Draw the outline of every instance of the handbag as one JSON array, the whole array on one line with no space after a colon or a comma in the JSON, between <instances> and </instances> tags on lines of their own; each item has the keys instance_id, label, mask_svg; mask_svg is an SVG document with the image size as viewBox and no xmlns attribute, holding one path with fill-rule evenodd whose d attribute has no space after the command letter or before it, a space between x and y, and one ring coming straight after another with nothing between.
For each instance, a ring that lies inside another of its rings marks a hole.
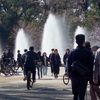
<instances>
[{"instance_id":1,"label":"handbag","mask_svg":"<svg viewBox=\"0 0 100 100\"><path fill-rule=\"evenodd\" d=\"M72 65L72 71L74 71L82 76L84 76L88 75L90 71L89 71L88 67L83 65L83 64L78 61L74 61Z\"/></svg>"},{"instance_id":2,"label":"handbag","mask_svg":"<svg viewBox=\"0 0 100 100\"><path fill-rule=\"evenodd\" d=\"M42 65L42 63L43 62L39 61L38 60L37 65Z\"/></svg>"}]
</instances>

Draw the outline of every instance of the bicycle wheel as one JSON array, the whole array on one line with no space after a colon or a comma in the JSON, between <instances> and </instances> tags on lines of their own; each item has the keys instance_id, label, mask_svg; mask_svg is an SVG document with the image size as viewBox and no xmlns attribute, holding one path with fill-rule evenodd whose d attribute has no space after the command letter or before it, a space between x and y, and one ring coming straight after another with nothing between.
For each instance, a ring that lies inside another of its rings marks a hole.
<instances>
[{"instance_id":1,"label":"bicycle wheel","mask_svg":"<svg viewBox=\"0 0 100 100\"><path fill-rule=\"evenodd\" d=\"M27 89L29 90L30 89L31 81L31 71L28 71L27 76Z\"/></svg>"},{"instance_id":2,"label":"bicycle wheel","mask_svg":"<svg viewBox=\"0 0 100 100\"><path fill-rule=\"evenodd\" d=\"M63 82L66 86L69 82L69 78L67 74L64 74L63 77Z\"/></svg>"}]
</instances>

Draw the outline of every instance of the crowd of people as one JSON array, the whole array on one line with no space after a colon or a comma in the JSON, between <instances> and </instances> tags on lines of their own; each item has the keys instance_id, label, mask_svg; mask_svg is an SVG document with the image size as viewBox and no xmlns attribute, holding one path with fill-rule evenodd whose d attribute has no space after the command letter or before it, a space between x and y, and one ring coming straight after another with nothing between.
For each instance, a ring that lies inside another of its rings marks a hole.
<instances>
[{"instance_id":1,"label":"crowd of people","mask_svg":"<svg viewBox=\"0 0 100 100\"><path fill-rule=\"evenodd\" d=\"M63 57L63 61L65 68L65 72L68 73L69 76L71 80L72 87L72 91L73 95L74 95L73 100L84 100L86 92L86 89L89 81L90 87L90 92L91 100L97 100L97 96L100 100L100 91L99 87L100 83L100 51L99 47L93 48L91 48L91 45L89 41L85 42L85 35L80 34L75 37L76 38L76 42L78 46L73 50L71 51L68 49L67 48ZM39 80L41 78L44 76L47 76L48 65L49 66L51 67L51 76L54 76L57 80L60 69L61 64L62 65L60 56L57 49L51 49L51 54L50 52L49 58L46 53L44 51L42 55L41 52L42 51L34 52L34 47L32 46L28 49L30 50L25 49L23 54L20 53L20 50L18 50L17 59L18 67L21 67L23 71L24 75L24 80L28 79L27 78L27 74L28 70L31 70L33 78L32 76L33 82L37 81L36 80L36 68ZM16 62L14 59L13 54L9 48L8 52L7 50L4 50L3 55L2 53L1 61L5 64L10 63L8 62L13 61L13 63L17 63ZM78 68L79 67L81 68Z\"/></svg>"},{"instance_id":2,"label":"crowd of people","mask_svg":"<svg viewBox=\"0 0 100 100\"><path fill-rule=\"evenodd\" d=\"M46 52L41 53L41 51L36 52L34 51L34 47L32 46L28 49L30 50L24 49L24 53L22 55L20 51L21 50L17 50L17 60L14 59L14 55L12 51L9 48L8 50L4 49L3 53L0 59L0 65L3 64L4 66L8 66L7 65L12 63L16 66L14 67L17 67L17 71L20 67L23 70L24 78L25 81L27 77L26 78L28 70L32 70L32 72L34 75L33 81L34 80L35 82L36 70L37 70L38 79L42 78L43 76L47 76L48 70L48 66L52 67L51 68L51 76L55 76L53 77L58 78L58 76L60 68L59 68L61 65L61 59L57 49L51 49L51 52L49 56L47 56Z\"/></svg>"}]
</instances>

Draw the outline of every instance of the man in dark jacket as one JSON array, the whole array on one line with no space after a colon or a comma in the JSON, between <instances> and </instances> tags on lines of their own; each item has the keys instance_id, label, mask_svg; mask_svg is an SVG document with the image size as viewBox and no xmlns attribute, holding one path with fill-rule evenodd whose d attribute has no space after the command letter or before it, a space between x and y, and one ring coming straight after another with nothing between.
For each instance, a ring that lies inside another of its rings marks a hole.
<instances>
[{"instance_id":1,"label":"man in dark jacket","mask_svg":"<svg viewBox=\"0 0 100 100\"><path fill-rule=\"evenodd\" d=\"M68 72L68 57L70 53L70 50L68 49L66 49L66 51L63 57L63 60L65 68L65 72Z\"/></svg>"},{"instance_id":2,"label":"man in dark jacket","mask_svg":"<svg viewBox=\"0 0 100 100\"><path fill-rule=\"evenodd\" d=\"M21 67L23 71L22 59L22 56L20 52L20 50L18 50L17 53L18 53L17 56L18 68Z\"/></svg>"},{"instance_id":3,"label":"man in dark jacket","mask_svg":"<svg viewBox=\"0 0 100 100\"><path fill-rule=\"evenodd\" d=\"M34 51L34 47L32 45L29 49L29 50L26 55L27 55L25 66L26 71L26 75L27 77L27 72L30 70L32 72L32 76L33 82L35 82L36 70L35 66L37 58L37 55Z\"/></svg>"},{"instance_id":4,"label":"man in dark jacket","mask_svg":"<svg viewBox=\"0 0 100 100\"><path fill-rule=\"evenodd\" d=\"M13 54L10 49L8 49L7 56L7 64L11 64L13 58Z\"/></svg>"},{"instance_id":5,"label":"man in dark jacket","mask_svg":"<svg viewBox=\"0 0 100 100\"><path fill-rule=\"evenodd\" d=\"M53 76L54 70L53 65L51 59L51 58L54 53L54 49L51 49L51 52L49 56L49 60L51 68L51 76Z\"/></svg>"},{"instance_id":6,"label":"man in dark jacket","mask_svg":"<svg viewBox=\"0 0 100 100\"><path fill-rule=\"evenodd\" d=\"M80 34L76 36L76 42L78 45L78 47L70 53L68 60L68 67L69 77L71 77L72 86L72 90L73 96L74 94L73 100L84 100L86 90L88 81L89 81L90 75L90 74L92 71L93 63L91 52L84 47L83 47L85 40L85 36L81 34ZM80 62L80 63L88 68L89 72L89 73L83 76L84 75L81 75L75 71L73 71L72 66L72 64L76 61Z\"/></svg>"},{"instance_id":7,"label":"man in dark jacket","mask_svg":"<svg viewBox=\"0 0 100 100\"><path fill-rule=\"evenodd\" d=\"M7 54L7 58L13 59L11 58L13 58L13 54L9 48L8 50Z\"/></svg>"}]
</instances>

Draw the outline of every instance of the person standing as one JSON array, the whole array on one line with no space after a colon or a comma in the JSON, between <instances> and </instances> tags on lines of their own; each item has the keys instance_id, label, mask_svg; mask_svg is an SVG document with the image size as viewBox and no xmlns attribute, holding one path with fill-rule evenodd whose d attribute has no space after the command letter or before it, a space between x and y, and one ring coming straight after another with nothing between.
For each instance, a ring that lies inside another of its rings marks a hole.
<instances>
[{"instance_id":1,"label":"person standing","mask_svg":"<svg viewBox=\"0 0 100 100\"><path fill-rule=\"evenodd\" d=\"M81 34L79 34L74 38L76 38L76 42L78 45L76 49L71 52L68 58L68 69L69 77L71 78L72 90L73 96L74 94L73 100L84 100L87 86L87 84L90 78L90 74L92 71L93 65L91 52L88 50L83 46L85 41L85 35ZM82 66L83 64L84 68L87 67L87 69L90 71L84 75L81 75L81 74L77 72L72 69L72 64L76 62L76 61L80 62Z\"/></svg>"},{"instance_id":2,"label":"person standing","mask_svg":"<svg viewBox=\"0 0 100 100\"><path fill-rule=\"evenodd\" d=\"M66 51L63 57L63 60L65 68L65 72L68 72L68 58L70 51L69 49L66 49Z\"/></svg>"},{"instance_id":3,"label":"person standing","mask_svg":"<svg viewBox=\"0 0 100 100\"><path fill-rule=\"evenodd\" d=\"M47 68L49 60L49 57L48 59L47 55L45 51L42 56L43 56L43 74L47 76Z\"/></svg>"},{"instance_id":4,"label":"person standing","mask_svg":"<svg viewBox=\"0 0 100 100\"><path fill-rule=\"evenodd\" d=\"M53 65L51 59L51 58L54 53L54 49L51 49L51 52L49 56L49 60L51 68L51 76L53 76L54 70Z\"/></svg>"},{"instance_id":5,"label":"person standing","mask_svg":"<svg viewBox=\"0 0 100 100\"><path fill-rule=\"evenodd\" d=\"M61 65L61 61L60 57L58 53L58 50L56 49L54 49L54 55L53 53L51 59L54 70L54 77L57 78L58 78L59 71L60 69L59 68Z\"/></svg>"}]
</instances>

